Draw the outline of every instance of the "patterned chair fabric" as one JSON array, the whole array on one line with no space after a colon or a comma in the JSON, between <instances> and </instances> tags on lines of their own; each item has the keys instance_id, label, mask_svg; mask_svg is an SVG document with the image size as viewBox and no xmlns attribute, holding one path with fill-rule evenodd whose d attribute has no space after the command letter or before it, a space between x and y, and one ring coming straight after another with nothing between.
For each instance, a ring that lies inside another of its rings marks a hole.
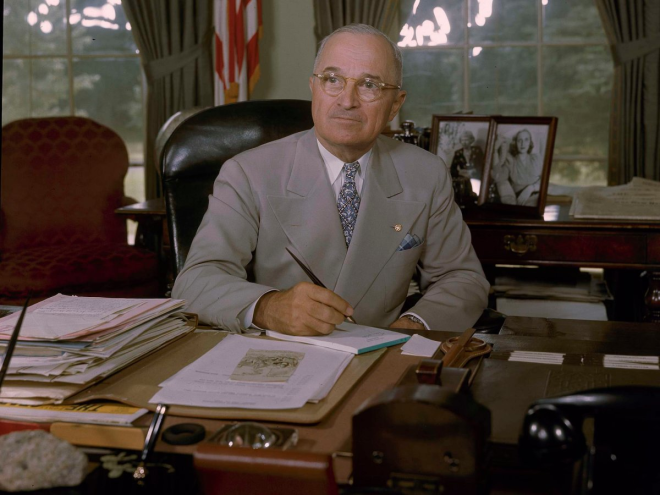
<instances>
[{"instance_id":1,"label":"patterned chair fabric","mask_svg":"<svg viewBox=\"0 0 660 495\"><path fill-rule=\"evenodd\" d=\"M125 220L113 212L124 203L123 183L129 164L126 146L114 131L89 119L80 117L51 117L17 120L2 128L2 156L0 204L0 304L20 304L31 291L34 302L60 292L67 294L136 297L158 296L158 276L156 254L127 245Z\"/></svg>"}]
</instances>

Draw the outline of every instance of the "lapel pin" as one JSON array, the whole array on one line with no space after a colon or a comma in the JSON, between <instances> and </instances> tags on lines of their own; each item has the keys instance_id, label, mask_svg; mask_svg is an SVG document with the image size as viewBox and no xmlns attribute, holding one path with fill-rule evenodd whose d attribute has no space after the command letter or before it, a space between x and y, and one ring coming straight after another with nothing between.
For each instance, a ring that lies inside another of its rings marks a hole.
<instances>
[{"instance_id":1,"label":"lapel pin","mask_svg":"<svg viewBox=\"0 0 660 495\"><path fill-rule=\"evenodd\" d=\"M396 232L400 232L402 229L402 225L400 224L395 224L397 225L393 225L395 226L393 227Z\"/></svg>"}]
</instances>

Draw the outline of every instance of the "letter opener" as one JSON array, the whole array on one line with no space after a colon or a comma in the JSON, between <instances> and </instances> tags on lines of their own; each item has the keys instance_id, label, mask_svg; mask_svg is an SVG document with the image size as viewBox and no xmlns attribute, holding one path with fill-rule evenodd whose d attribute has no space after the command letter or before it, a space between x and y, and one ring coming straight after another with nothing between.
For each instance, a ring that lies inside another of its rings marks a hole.
<instances>
[{"instance_id":1,"label":"letter opener","mask_svg":"<svg viewBox=\"0 0 660 495\"><path fill-rule=\"evenodd\" d=\"M316 285L323 288L327 288L321 281L299 258L295 256L291 250L287 246L286 250L296 262L312 281ZM354 319L350 316L346 316L346 320L352 323L356 323Z\"/></svg>"},{"instance_id":2,"label":"letter opener","mask_svg":"<svg viewBox=\"0 0 660 495\"><path fill-rule=\"evenodd\" d=\"M1 390L3 381L8 370L9 364L15 348L25 315L27 311L28 303L29 305L30 295L25 302L18 320L11 337L8 343L7 348L3 361L2 367L0 370L0 392Z\"/></svg>"}]
</instances>

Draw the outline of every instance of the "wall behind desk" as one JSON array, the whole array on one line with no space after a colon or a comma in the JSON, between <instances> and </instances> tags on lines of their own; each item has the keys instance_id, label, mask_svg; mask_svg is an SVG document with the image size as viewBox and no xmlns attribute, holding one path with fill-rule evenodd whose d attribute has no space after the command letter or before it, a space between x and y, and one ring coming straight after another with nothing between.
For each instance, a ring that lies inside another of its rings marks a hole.
<instances>
[{"instance_id":1,"label":"wall behind desk","mask_svg":"<svg viewBox=\"0 0 660 495\"><path fill-rule=\"evenodd\" d=\"M314 33L314 15L313 2L306 0L293 0L275 1L267 0L262 3L263 26L264 32L259 44L261 76L250 99L280 99L289 98L311 100L308 81L312 72L314 59L316 52L316 39Z\"/></svg>"}]
</instances>

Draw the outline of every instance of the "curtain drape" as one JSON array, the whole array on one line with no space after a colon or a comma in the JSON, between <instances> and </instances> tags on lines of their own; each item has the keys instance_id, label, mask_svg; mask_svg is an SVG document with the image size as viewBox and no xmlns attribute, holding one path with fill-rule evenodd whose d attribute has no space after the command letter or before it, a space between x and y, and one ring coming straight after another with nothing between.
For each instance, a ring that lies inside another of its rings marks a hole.
<instances>
[{"instance_id":1,"label":"curtain drape","mask_svg":"<svg viewBox=\"0 0 660 495\"><path fill-rule=\"evenodd\" d=\"M316 37L319 41L340 27L353 23L361 23L371 25L388 34L397 16L399 0L314 0L315 19L316 23L315 30Z\"/></svg>"},{"instance_id":2,"label":"curtain drape","mask_svg":"<svg viewBox=\"0 0 660 495\"><path fill-rule=\"evenodd\" d=\"M660 181L660 148L659 105L658 92L660 88L660 3L656 0L595 0L610 43L615 67L611 110L609 156L609 183L613 185L626 183L636 176Z\"/></svg>"},{"instance_id":3,"label":"curtain drape","mask_svg":"<svg viewBox=\"0 0 660 495\"><path fill-rule=\"evenodd\" d=\"M135 41L139 49L147 85L146 112L145 168L146 196L148 200L160 195L160 177L159 164L155 163L155 140L160 127L176 112L198 106L213 106L212 30L212 3L208 0L123 0L122 4L131 26Z\"/></svg>"}]
</instances>

